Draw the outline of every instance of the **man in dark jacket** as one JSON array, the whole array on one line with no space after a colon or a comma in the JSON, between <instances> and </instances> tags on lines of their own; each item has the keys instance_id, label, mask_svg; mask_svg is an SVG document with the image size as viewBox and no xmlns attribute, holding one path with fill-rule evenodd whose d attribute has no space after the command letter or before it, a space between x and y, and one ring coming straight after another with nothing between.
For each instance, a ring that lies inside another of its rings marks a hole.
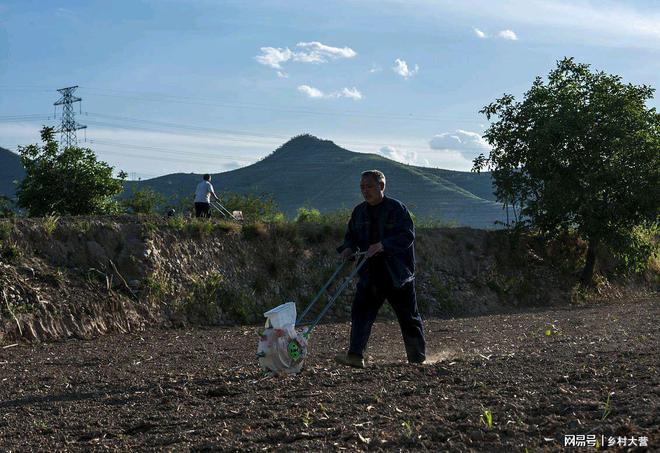
<instances>
[{"instance_id":1,"label":"man in dark jacket","mask_svg":"<svg viewBox=\"0 0 660 453\"><path fill-rule=\"evenodd\" d=\"M414 282L415 263L414 246L415 232L411 217L406 207L399 201L385 196L385 175L376 169L361 173L360 188L365 202L356 206L352 213L343 244L337 249L344 259L350 259L357 250L366 251L367 262L360 270L360 278L351 311L352 323L348 353L336 356L336 360L343 364L356 367L365 367L364 353L377 313L386 299L392 307L398 319L401 329L409 363L422 363L425 359L425 341L422 324L416 301Z\"/></svg>"}]
</instances>

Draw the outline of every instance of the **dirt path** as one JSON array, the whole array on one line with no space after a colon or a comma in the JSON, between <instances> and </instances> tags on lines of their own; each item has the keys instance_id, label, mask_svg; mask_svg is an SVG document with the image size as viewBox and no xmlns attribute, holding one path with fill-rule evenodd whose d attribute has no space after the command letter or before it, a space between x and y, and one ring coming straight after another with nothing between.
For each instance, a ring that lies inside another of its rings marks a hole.
<instances>
[{"instance_id":1,"label":"dirt path","mask_svg":"<svg viewBox=\"0 0 660 453\"><path fill-rule=\"evenodd\" d=\"M370 345L372 364L366 371L336 367L331 357L344 346L349 325L324 325L315 330L305 371L296 377L267 377L258 369L255 354L258 337L253 328L163 331L159 330L80 341L0 348L0 450L126 450L130 449L187 450L261 450L273 447L282 451L347 450L419 450L532 451L561 449L565 435L590 435L588 439L633 438L647 437L650 449L660 449L659 300L648 300L634 303L426 322L431 362L421 367L404 364L404 353L397 324L377 323ZM487 410L492 416L492 427L486 425Z\"/></svg>"}]
</instances>

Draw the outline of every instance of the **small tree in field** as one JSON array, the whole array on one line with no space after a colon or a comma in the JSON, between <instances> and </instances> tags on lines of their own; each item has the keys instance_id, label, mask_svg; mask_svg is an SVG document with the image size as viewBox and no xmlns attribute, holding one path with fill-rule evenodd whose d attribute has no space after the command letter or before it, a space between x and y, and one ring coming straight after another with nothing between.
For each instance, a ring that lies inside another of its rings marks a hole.
<instances>
[{"instance_id":1,"label":"small tree in field","mask_svg":"<svg viewBox=\"0 0 660 453\"><path fill-rule=\"evenodd\" d=\"M19 147L19 153L26 172L25 177L18 186L17 191L18 206L27 210L30 216L44 216L50 214L68 215L111 214L119 212L119 205L114 197L122 191L123 186L122 182L127 176L121 171L118 178L113 177L113 168L104 162L98 161L93 151L87 148L69 147L60 151L54 137L54 128L45 126L41 132L43 146L33 145Z\"/></svg>"},{"instance_id":2,"label":"small tree in field","mask_svg":"<svg viewBox=\"0 0 660 453\"><path fill-rule=\"evenodd\" d=\"M165 198L149 186L144 188L135 190L128 198L122 201L122 206L127 209L128 212L134 214L152 214L156 213L157 209L165 203Z\"/></svg>"},{"instance_id":3,"label":"small tree in field","mask_svg":"<svg viewBox=\"0 0 660 453\"><path fill-rule=\"evenodd\" d=\"M492 147L489 157L482 155L475 159L473 170L492 169L498 200L519 208L520 224L531 225L547 235L573 229L588 242L587 258L582 274L583 284L592 282L597 247L602 243L617 249L628 242L634 226L658 220L660 194L660 116L654 108L647 108L646 101L653 98L654 88L624 84L619 76L590 71L589 65L575 63L572 58L564 58L549 75L547 84L538 76L521 102L515 102L514 97L506 94L481 110L488 118L497 117L483 136Z\"/></svg>"}]
</instances>

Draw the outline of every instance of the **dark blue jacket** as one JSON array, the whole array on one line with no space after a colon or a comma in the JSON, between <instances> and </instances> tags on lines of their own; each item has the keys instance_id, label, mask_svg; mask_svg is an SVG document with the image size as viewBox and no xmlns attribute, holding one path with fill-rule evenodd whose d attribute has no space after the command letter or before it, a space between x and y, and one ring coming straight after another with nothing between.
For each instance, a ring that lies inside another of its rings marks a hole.
<instances>
[{"instance_id":1,"label":"dark blue jacket","mask_svg":"<svg viewBox=\"0 0 660 453\"><path fill-rule=\"evenodd\" d=\"M415 258L414 249L415 229L410 215L404 204L393 198L384 197L383 201L384 205L381 217L380 232L381 242L384 248L385 262L393 283L395 287L399 287L415 279ZM337 250L340 252L347 248L354 250L366 251L370 245L370 217L367 209L368 203L365 201L354 208L347 229L344 242ZM366 270L364 266L360 271L361 277L365 278Z\"/></svg>"}]
</instances>

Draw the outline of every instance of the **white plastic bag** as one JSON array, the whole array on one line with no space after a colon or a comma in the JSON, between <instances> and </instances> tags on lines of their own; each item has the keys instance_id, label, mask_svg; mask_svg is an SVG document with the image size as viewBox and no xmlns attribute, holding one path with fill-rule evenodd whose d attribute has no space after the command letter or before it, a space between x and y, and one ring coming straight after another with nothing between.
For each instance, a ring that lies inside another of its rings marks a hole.
<instances>
[{"instance_id":1,"label":"white plastic bag","mask_svg":"<svg viewBox=\"0 0 660 453\"><path fill-rule=\"evenodd\" d=\"M300 372L307 354L307 340L303 334L295 330L296 310L294 302L289 302L264 313L267 318L264 331L258 344L257 353L260 365L266 370L275 373L287 373L291 374Z\"/></svg>"}]
</instances>

